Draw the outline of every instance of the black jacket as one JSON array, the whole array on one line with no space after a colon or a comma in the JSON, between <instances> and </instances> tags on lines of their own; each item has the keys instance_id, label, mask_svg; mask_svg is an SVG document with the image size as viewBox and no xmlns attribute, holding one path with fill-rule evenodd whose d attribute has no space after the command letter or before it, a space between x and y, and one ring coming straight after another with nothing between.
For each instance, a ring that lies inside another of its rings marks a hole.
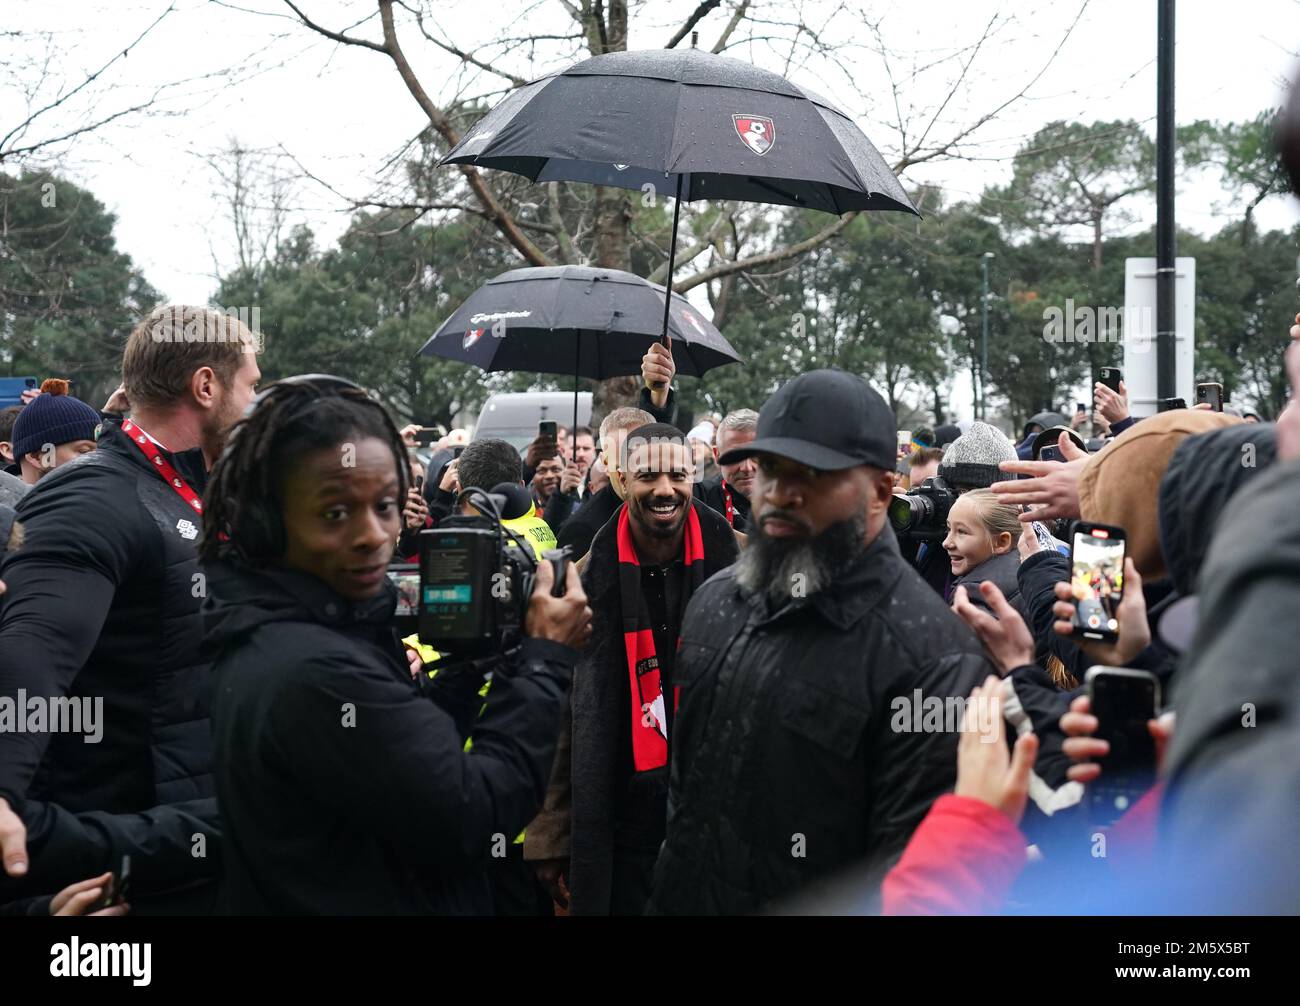
<instances>
[{"instance_id":1,"label":"black jacket","mask_svg":"<svg viewBox=\"0 0 1300 1006\"><path fill-rule=\"evenodd\" d=\"M969 600L978 607L991 611L979 589L981 582L990 581L998 587L1008 602L1025 618L1027 613L1021 598L1018 577L1020 558L1018 550L1013 547L1009 552L994 555L966 573L954 579L952 589L954 593L958 586L965 586Z\"/></svg>"},{"instance_id":2,"label":"black jacket","mask_svg":"<svg viewBox=\"0 0 1300 1006\"><path fill-rule=\"evenodd\" d=\"M642 386L639 393L638 407L650 414L655 422L675 425L678 412L676 391L670 387L665 405L662 409L656 407L651 400L651 394L649 389Z\"/></svg>"},{"instance_id":3,"label":"black jacket","mask_svg":"<svg viewBox=\"0 0 1300 1006\"><path fill-rule=\"evenodd\" d=\"M558 540L558 532L576 513L584 501L576 491L570 492L562 492L557 489L551 496L543 509L542 518L556 535Z\"/></svg>"},{"instance_id":4,"label":"black jacket","mask_svg":"<svg viewBox=\"0 0 1300 1006\"><path fill-rule=\"evenodd\" d=\"M726 502L722 487L724 477L720 474L700 483L696 489L695 496L726 519ZM734 530L747 534L750 530L751 512L751 504L748 498L733 486L730 486L732 505L735 514Z\"/></svg>"},{"instance_id":5,"label":"black jacket","mask_svg":"<svg viewBox=\"0 0 1300 1006\"><path fill-rule=\"evenodd\" d=\"M24 547L6 557L0 576L10 589L0 616L0 695L14 696L20 687L30 696L103 697L103 740L92 745L73 733L0 733L0 794L14 804L26 797L55 803L72 812L88 810L128 813L211 795L210 666L200 655L199 607L204 589L198 574L196 543L200 519L118 427L105 425L96 450L47 474L22 499L16 511L25 528ZM207 482L200 451L169 456L180 474L201 494Z\"/></svg>"},{"instance_id":6,"label":"black jacket","mask_svg":"<svg viewBox=\"0 0 1300 1006\"><path fill-rule=\"evenodd\" d=\"M967 696L992 670L975 636L900 557L893 533L887 526L850 572L835 586L769 614L762 600L741 590L731 569L712 578L692 600L683 630L675 677L682 690L671 762L672 780L666 841L656 867L650 911L665 914L747 914L820 878L856 863L870 863L873 884L897 858L933 801L955 782L957 732L912 729L922 715L915 702Z\"/></svg>"},{"instance_id":7,"label":"black jacket","mask_svg":"<svg viewBox=\"0 0 1300 1006\"><path fill-rule=\"evenodd\" d=\"M587 553L596 534L620 508L622 501L612 487L607 485L597 493L589 497L557 533L557 545L571 547L573 560L577 560Z\"/></svg>"},{"instance_id":8,"label":"black jacket","mask_svg":"<svg viewBox=\"0 0 1300 1006\"><path fill-rule=\"evenodd\" d=\"M47 897L67 886L120 867L124 854L131 857L130 901L134 913L148 910L164 897L174 906L183 893L190 895L184 903L188 914L209 892L200 893L200 887L211 886L219 872L221 860L221 826L214 797L158 807L136 814L72 813L54 805L28 799L23 814L30 868L23 878L10 878L0 872L0 903L44 893Z\"/></svg>"},{"instance_id":9,"label":"black jacket","mask_svg":"<svg viewBox=\"0 0 1300 1006\"><path fill-rule=\"evenodd\" d=\"M582 579L593 613L593 635L575 673L572 703L571 787L571 866L568 880L572 914L609 915L614 899L614 880L619 850L636 851L655 848L662 839L668 786L667 770L631 774L630 748L626 748L632 701L625 651L616 541L617 522L610 519L596 535ZM734 535L721 517L694 501L703 540L706 578L734 562L738 551Z\"/></svg>"},{"instance_id":10,"label":"black jacket","mask_svg":"<svg viewBox=\"0 0 1300 1006\"><path fill-rule=\"evenodd\" d=\"M510 843L541 805L576 651L544 640L526 640L512 669L495 673L485 705L478 695L483 673L447 672L436 676L427 695L414 684L391 622L396 593L389 587L369 603L349 604L312 576L287 570L257 572L228 562L207 567L211 595L204 608L205 640L222 649L214 667L217 692L213 715L217 792L225 832L221 911L239 914L489 914L492 905L485 868L494 849ZM472 748L466 752L464 726L472 723Z\"/></svg>"}]
</instances>

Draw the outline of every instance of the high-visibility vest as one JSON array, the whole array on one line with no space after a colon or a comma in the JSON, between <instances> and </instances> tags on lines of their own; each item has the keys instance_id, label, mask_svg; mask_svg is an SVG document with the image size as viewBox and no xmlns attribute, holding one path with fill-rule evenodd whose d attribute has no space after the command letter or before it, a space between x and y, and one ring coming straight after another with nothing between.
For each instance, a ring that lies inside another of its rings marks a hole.
<instances>
[{"instance_id":1,"label":"high-visibility vest","mask_svg":"<svg viewBox=\"0 0 1300 1006\"><path fill-rule=\"evenodd\" d=\"M535 558L540 561L545 551L555 549L558 543L553 532L534 507L532 512L521 517L502 521L502 526L511 530L527 540L533 551Z\"/></svg>"}]
</instances>

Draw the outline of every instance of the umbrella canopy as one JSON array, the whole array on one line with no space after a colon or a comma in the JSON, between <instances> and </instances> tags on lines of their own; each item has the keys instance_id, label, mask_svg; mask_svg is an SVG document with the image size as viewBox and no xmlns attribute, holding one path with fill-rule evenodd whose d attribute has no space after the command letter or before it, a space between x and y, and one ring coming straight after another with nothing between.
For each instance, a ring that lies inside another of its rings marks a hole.
<instances>
[{"instance_id":1,"label":"umbrella canopy","mask_svg":"<svg viewBox=\"0 0 1300 1006\"><path fill-rule=\"evenodd\" d=\"M857 125L828 100L773 73L732 58L690 49L615 52L597 56L513 91L470 129L440 163L468 164L511 171L537 182L565 180L636 189L652 184L659 192L689 201L703 199L740 200L805 207L837 214L855 210L894 210L917 213L901 184Z\"/></svg>"},{"instance_id":2,"label":"umbrella canopy","mask_svg":"<svg viewBox=\"0 0 1300 1006\"><path fill-rule=\"evenodd\" d=\"M473 364L487 371L530 371L601 379L640 374L641 358L660 336L665 288L624 271L577 266L519 268L497 276L473 293L419 350L419 355L436 356ZM680 294L672 294L668 328L678 374L694 376L741 358L719 331Z\"/></svg>"}]
</instances>

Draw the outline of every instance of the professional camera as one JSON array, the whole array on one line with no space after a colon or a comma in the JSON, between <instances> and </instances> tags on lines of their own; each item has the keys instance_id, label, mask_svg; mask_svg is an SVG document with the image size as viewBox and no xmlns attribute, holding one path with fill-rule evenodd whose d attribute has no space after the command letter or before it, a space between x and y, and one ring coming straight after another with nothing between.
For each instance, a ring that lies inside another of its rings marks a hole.
<instances>
[{"instance_id":1,"label":"professional camera","mask_svg":"<svg viewBox=\"0 0 1300 1006\"><path fill-rule=\"evenodd\" d=\"M927 479L904 495L893 495L887 512L892 526L898 535L920 541L938 541L946 537L948 513L960 494L944 478L937 476Z\"/></svg>"},{"instance_id":2,"label":"professional camera","mask_svg":"<svg viewBox=\"0 0 1300 1006\"><path fill-rule=\"evenodd\" d=\"M444 518L436 528L420 532L418 564L390 567L390 575L399 589L398 628L404 634L415 628L422 643L453 659L473 659L505 652L520 641L539 563L525 537L502 523L518 515L515 495L528 496L520 486L501 485L489 492L469 487L460 495L480 510L480 515L455 515ZM554 596L562 596L569 552L568 548L546 551L542 560L551 562L555 573Z\"/></svg>"}]
</instances>

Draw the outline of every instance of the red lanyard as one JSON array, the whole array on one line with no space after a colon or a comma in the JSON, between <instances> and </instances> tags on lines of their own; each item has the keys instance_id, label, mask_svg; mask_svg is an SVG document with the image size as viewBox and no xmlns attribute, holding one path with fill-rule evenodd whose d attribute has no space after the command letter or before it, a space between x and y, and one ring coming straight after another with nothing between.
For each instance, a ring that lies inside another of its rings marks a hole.
<instances>
[{"instance_id":1,"label":"red lanyard","mask_svg":"<svg viewBox=\"0 0 1300 1006\"><path fill-rule=\"evenodd\" d=\"M735 513L730 490L724 478L721 482L721 486L724 497L725 507L725 516L729 526L734 527L734 519Z\"/></svg>"},{"instance_id":2,"label":"red lanyard","mask_svg":"<svg viewBox=\"0 0 1300 1006\"><path fill-rule=\"evenodd\" d=\"M122 424L121 428L138 448L156 467L160 474L195 512L201 514L203 510L202 500L189 484L180 476L172 464L163 456L158 447L141 428L133 424L131 420L125 419Z\"/></svg>"}]
</instances>

